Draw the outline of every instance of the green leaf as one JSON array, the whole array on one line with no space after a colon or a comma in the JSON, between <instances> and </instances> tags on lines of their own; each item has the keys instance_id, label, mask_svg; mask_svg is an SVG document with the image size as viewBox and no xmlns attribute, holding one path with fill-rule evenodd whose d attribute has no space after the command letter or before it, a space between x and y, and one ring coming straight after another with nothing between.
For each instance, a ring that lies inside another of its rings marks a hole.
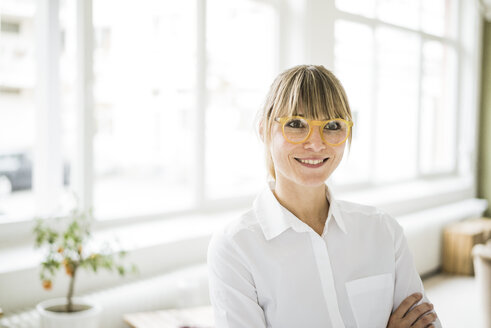
<instances>
[{"instance_id":1,"label":"green leaf","mask_svg":"<svg viewBox=\"0 0 491 328\"><path fill-rule=\"evenodd\" d=\"M125 275L129 270L126 266L115 262L115 258L122 259L126 254L125 250L116 252L108 245L104 245L97 251L87 257L86 250L90 249L87 245L91 235L91 222L93 218L92 210L85 212L74 209L68 216L49 219L50 220L37 218L33 231L35 236L35 247L42 247L46 250L46 254L41 264L40 277L42 282L48 280L51 282L57 271L65 268L64 262L73 269L73 273L79 267L92 271L96 273L101 269L118 272L121 275ZM131 272L138 272L134 263L131 268Z\"/></svg>"}]
</instances>

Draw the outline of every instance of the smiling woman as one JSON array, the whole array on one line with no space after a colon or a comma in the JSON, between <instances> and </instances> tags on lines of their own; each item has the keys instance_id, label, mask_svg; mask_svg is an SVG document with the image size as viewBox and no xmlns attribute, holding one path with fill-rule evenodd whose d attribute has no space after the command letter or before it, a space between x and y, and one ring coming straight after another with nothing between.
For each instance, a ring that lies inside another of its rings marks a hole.
<instances>
[{"instance_id":1,"label":"smiling woman","mask_svg":"<svg viewBox=\"0 0 491 328\"><path fill-rule=\"evenodd\" d=\"M347 97L341 84L333 74L322 66L302 65L291 68L279 75L271 87L264 107L259 116L259 131L265 147L269 172L273 180L256 199L251 210L216 233L209 246L208 257L211 301L214 307L217 327L337 327L442 327L426 296L401 227L393 218L373 207L335 200L330 189L325 183L341 162L347 140L351 142L352 116Z\"/></svg>"}]
</instances>

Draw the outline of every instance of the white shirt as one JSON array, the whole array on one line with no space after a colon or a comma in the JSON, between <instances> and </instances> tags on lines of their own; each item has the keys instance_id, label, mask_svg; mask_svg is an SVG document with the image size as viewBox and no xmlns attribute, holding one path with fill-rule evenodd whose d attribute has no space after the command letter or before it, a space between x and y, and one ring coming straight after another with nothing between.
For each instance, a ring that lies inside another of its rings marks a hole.
<instances>
[{"instance_id":1,"label":"white shirt","mask_svg":"<svg viewBox=\"0 0 491 328\"><path fill-rule=\"evenodd\" d=\"M424 293L422 282L416 270L402 229L396 220L375 208L334 199L328 190L329 211L324 230L321 236L278 203L271 190L267 187L256 199L252 209L213 235L208 251L208 262L211 303L214 309L217 328L261 328L265 327L282 328L299 328L386 327L390 315L406 297L415 292ZM434 326L442 327L438 320ZM422 301L429 302L425 295Z\"/></svg>"}]
</instances>

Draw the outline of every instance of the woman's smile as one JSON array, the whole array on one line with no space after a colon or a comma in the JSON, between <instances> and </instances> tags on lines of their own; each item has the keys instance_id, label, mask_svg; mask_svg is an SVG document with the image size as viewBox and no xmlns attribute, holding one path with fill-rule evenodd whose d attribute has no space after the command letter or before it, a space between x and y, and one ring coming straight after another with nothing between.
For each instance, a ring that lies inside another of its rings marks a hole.
<instances>
[{"instance_id":1,"label":"woman's smile","mask_svg":"<svg viewBox=\"0 0 491 328\"><path fill-rule=\"evenodd\" d=\"M329 159L329 157L321 158L300 158L294 157L295 160L303 166L310 168L318 168L323 166Z\"/></svg>"}]
</instances>

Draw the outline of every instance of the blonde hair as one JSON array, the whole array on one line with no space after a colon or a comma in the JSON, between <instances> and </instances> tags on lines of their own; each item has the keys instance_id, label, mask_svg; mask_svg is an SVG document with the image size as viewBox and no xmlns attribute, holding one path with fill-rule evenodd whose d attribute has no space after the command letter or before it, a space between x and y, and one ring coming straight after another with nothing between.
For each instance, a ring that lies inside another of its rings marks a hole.
<instances>
[{"instance_id":1,"label":"blonde hair","mask_svg":"<svg viewBox=\"0 0 491 328\"><path fill-rule=\"evenodd\" d=\"M269 147L271 139L271 130L276 118L301 114L307 118L312 119L321 120L337 118L342 118L352 122L352 116L347 97L343 87L338 79L328 70L324 66L308 65L299 65L286 70L277 77L271 86L266 98L266 101L262 109L258 114L259 123L258 128L265 144L266 160L268 171L272 178L275 179L275 171ZM351 133L348 140L351 145Z\"/></svg>"}]
</instances>

